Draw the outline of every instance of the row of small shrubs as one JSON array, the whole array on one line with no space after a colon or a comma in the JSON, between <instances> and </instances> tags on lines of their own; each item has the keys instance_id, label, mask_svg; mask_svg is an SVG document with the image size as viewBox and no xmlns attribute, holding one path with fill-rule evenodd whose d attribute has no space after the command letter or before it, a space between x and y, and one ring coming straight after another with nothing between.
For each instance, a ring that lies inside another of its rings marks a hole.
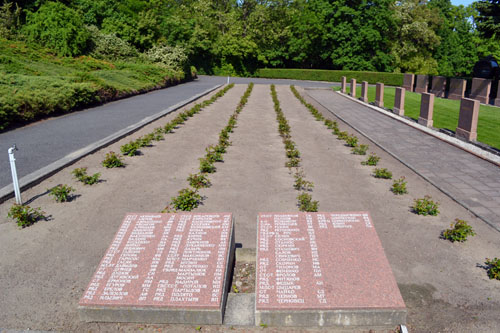
<instances>
[{"instance_id":1,"label":"row of small shrubs","mask_svg":"<svg viewBox=\"0 0 500 333\"><path fill-rule=\"evenodd\" d=\"M8 217L14 219L19 227L25 228L40 220L46 220L48 219L40 207L36 208L33 208L28 205L24 205L14 204L10 209L8 213ZM56 202L69 202L76 196L73 194L76 190L72 187L66 184L60 184L46 190L52 196ZM75 168L72 172L75 178L86 185L92 185L98 183L100 180L100 173L96 173L91 176L87 174L87 167L82 168Z\"/></svg>"},{"instance_id":2,"label":"row of small shrubs","mask_svg":"<svg viewBox=\"0 0 500 333\"><path fill-rule=\"evenodd\" d=\"M198 113L204 108L213 103L219 98L223 96L226 92L234 86L234 84L230 84L215 94L211 98L200 103L195 104L191 109L180 113L172 120L163 127L154 128L154 131L126 144L122 145L120 149L122 154L128 156L137 156L140 152L140 148L149 147L152 145L152 141L159 141L164 139L164 134L170 133L180 125L184 124L188 119Z\"/></svg>"},{"instance_id":3,"label":"row of small shrubs","mask_svg":"<svg viewBox=\"0 0 500 333\"><path fill-rule=\"evenodd\" d=\"M257 70L255 76L265 78L285 79L308 80L334 82L340 82L342 77L345 76L348 82L352 78L356 79L359 82L366 81L371 84L379 82L389 86L402 86L403 82L403 73L397 73L368 72L356 71L330 70L306 69L275 69L266 68Z\"/></svg>"},{"instance_id":4,"label":"row of small shrubs","mask_svg":"<svg viewBox=\"0 0 500 333\"><path fill-rule=\"evenodd\" d=\"M156 128L153 132L121 146L121 150L124 155L131 156L135 156L138 152L138 148L149 146L153 140L157 141L163 139L163 134L170 133L177 127L190 117L199 112L205 107L211 104L221 97L230 89L235 85L230 84L219 91L207 100L197 104L187 111L181 113L162 128ZM8 213L8 217L14 219L20 227L26 227L31 225L38 221L47 219L44 212L39 208L33 208L27 205L22 205L14 204ZM60 184L48 190L50 196L53 196L56 202L66 202L70 201L75 197L74 193L75 189L65 184ZM72 171L73 176L79 181L86 185L91 185L99 183L101 174L97 172L90 176L87 172L87 167L77 168ZM121 156L112 151L107 154L101 164L107 168L111 168L126 167Z\"/></svg>"},{"instance_id":5,"label":"row of small shrubs","mask_svg":"<svg viewBox=\"0 0 500 333\"><path fill-rule=\"evenodd\" d=\"M314 186L312 182L306 180L305 176L305 172L300 166L300 153L295 143L291 138L291 129L289 124L280 107L280 103L276 92L275 85L271 85L271 93L278 122L278 130L285 146L287 161L285 166L291 169L294 168L293 174L295 179L294 188L301 193L297 196L299 211L315 212L318 211L319 202L312 199L312 195L308 192L311 192Z\"/></svg>"},{"instance_id":6,"label":"row of small shrubs","mask_svg":"<svg viewBox=\"0 0 500 333\"><path fill-rule=\"evenodd\" d=\"M236 125L238 116L245 106L252 91L254 84L250 83L241 98L239 104L229 119L227 125L223 128L219 134L219 139L217 145L210 145L205 149L206 153L204 157L199 159L200 163L199 169L199 173L189 175L187 179L189 183L189 187L180 190L177 196L171 198L171 203L162 212L185 211L191 211L199 206L204 198L198 192L199 189L212 186L207 174L216 173L216 169L215 162L223 162L223 157L231 143L229 137Z\"/></svg>"},{"instance_id":7,"label":"row of small shrubs","mask_svg":"<svg viewBox=\"0 0 500 333\"><path fill-rule=\"evenodd\" d=\"M351 147L353 154L365 155L368 148L368 145L358 145L358 138L345 132L341 132L338 128L337 122L326 119L314 106L306 102L302 96L297 91L293 85L291 89L294 94L309 110L318 121L324 121L325 125L335 133L338 138L346 142L346 146ZM465 221L457 218L454 222L450 224L450 228L442 231L441 238L454 242L465 242L469 236L476 235L472 227ZM434 201L430 196L427 195L423 198L415 199L411 209L415 214L426 216L437 216L439 213L439 202ZM496 258L492 259L486 258L485 265L490 279L500 279L500 259ZM397 195L408 194L406 178L403 176L398 179L394 180L391 189L392 192ZM376 178L387 179L392 179L392 172L384 168L375 168L373 176ZM368 159L362 162L363 165L376 166L381 159L374 154L371 154Z\"/></svg>"}]
</instances>

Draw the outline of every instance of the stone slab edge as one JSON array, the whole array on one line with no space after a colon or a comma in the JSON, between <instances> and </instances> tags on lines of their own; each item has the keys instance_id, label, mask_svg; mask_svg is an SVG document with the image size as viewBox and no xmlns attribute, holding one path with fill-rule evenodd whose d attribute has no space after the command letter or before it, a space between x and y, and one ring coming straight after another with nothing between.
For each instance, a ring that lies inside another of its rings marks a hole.
<instances>
[{"instance_id":1,"label":"stone slab edge","mask_svg":"<svg viewBox=\"0 0 500 333\"><path fill-rule=\"evenodd\" d=\"M119 322L128 323L132 322L150 324L197 324L220 325L223 323L230 283L233 272L233 264L235 252L235 241L234 216L231 223L231 229L229 247L227 257L226 273L224 277L221 305L219 309L214 310L186 308L162 307L133 307L129 306L125 307L115 306L79 306L77 307L81 321L90 322Z\"/></svg>"},{"instance_id":2,"label":"stone slab edge","mask_svg":"<svg viewBox=\"0 0 500 333\"><path fill-rule=\"evenodd\" d=\"M256 311L255 316L256 324L260 325L292 327L331 327L355 329L357 328L374 329L385 329L397 327L402 323L406 323L407 309L339 309L337 310L299 310L279 311L275 310L265 311Z\"/></svg>"},{"instance_id":3,"label":"stone slab edge","mask_svg":"<svg viewBox=\"0 0 500 333\"><path fill-rule=\"evenodd\" d=\"M377 142L372 138L354 125L349 122L309 95L307 95L317 103L333 114L342 121L347 124L362 135L371 141L376 145L424 179L435 187L474 215L482 220L495 230L500 232L500 226L495 225L493 222L476 212L462 201L456 198L450 193L422 174L410 164L402 160L388 149ZM369 104L366 104L356 99L337 92L335 92L344 97L348 98L358 103L375 110L397 120L448 143L458 147L469 153L471 153L496 165L499 165L499 163L484 157L472 151L468 150L468 148L477 150L480 149L454 138L452 138L442 133L437 132L418 124L396 115L390 112ZM490 155L496 159L498 158L496 155L488 153ZM482 151L482 153L487 153L487 152ZM461 145L466 145L465 147Z\"/></svg>"},{"instance_id":4,"label":"stone slab edge","mask_svg":"<svg viewBox=\"0 0 500 333\"><path fill-rule=\"evenodd\" d=\"M166 115L173 112L198 99L223 86L222 83L178 103L151 116L145 118L140 121L114 133L85 147L75 151L56 161L38 170L19 179L21 192L37 184L65 167L74 163L80 159L94 152L111 144L132 133ZM1 203L14 196L14 192L12 184L0 189L0 203Z\"/></svg>"},{"instance_id":5,"label":"stone slab edge","mask_svg":"<svg viewBox=\"0 0 500 333\"><path fill-rule=\"evenodd\" d=\"M228 296L225 315L224 318L224 326L236 326L251 327L255 326L255 313L254 309L255 305L255 293L229 293Z\"/></svg>"}]
</instances>

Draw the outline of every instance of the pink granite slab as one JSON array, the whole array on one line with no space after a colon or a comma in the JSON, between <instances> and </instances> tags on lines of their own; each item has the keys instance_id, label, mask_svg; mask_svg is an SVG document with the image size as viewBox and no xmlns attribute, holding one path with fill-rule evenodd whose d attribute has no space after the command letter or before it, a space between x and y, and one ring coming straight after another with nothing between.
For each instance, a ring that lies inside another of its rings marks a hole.
<instances>
[{"instance_id":1,"label":"pink granite slab","mask_svg":"<svg viewBox=\"0 0 500 333\"><path fill-rule=\"evenodd\" d=\"M106 252L79 304L84 307L157 307L217 309L221 307L224 295L224 285L228 263L233 224L231 213L192 213L170 214L139 214L131 213L126 215L111 245Z\"/></svg>"},{"instance_id":2,"label":"pink granite slab","mask_svg":"<svg viewBox=\"0 0 500 333\"><path fill-rule=\"evenodd\" d=\"M258 234L256 290L256 311L278 310L280 311L295 310L392 309L405 309L405 305L370 216L367 212L313 213L260 213L258 219Z\"/></svg>"}]
</instances>

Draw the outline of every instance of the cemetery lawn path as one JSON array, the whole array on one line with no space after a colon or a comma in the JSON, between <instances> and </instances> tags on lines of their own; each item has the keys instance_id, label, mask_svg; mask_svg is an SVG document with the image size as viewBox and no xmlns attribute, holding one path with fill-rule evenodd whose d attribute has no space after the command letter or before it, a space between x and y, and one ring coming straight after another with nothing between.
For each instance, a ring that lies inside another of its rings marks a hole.
<instances>
[{"instance_id":1,"label":"cemetery lawn path","mask_svg":"<svg viewBox=\"0 0 500 333\"><path fill-rule=\"evenodd\" d=\"M229 137L232 144L224 155L224 162L215 164L217 168L217 172L209 177L212 183L211 188L200 190L201 194L207 197L202 206L195 210L199 212L211 212L224 211L233 212L235 220L235 240L245 248L255 248L256 240L256 224L257 212L296 211L295 199L296 194L293 188L293 178L285 167L286 159L284 146L278 132L278 124L273 108L273 104L270 94L269 85L258 85L254 87L247 104L239 115L236 127Z\"/></svg>"},{"instance_id":2,"label":"cemetery lawn path","mask_svg":"<svg viewBox=\"0 0 500 333\"><path fill-rule=\"evenodd\" d=\"M22 193L31 207L41 207L53 220L40 222L21 230L6 215L14 200L0 204L0 329L47 330L70 332L137 332L196 332L196 325L164 325L83 323L78 319L77 304L127 212L160 212L181 189L188 187L187 176L199 170L199 158L205 156L205 147L217 143L219 134L236 108L248 85L236 85L215 103L207 107L152 147L142 149L143 155L124 158L127 165L125 169L104 169L100 163L108 151L119 152L120 146L164 125L192 104L157 121L106 148L84 158ZM369 151L381 157L380 167L390 169L395 179L405 175L410 194L398 196L389 191L392 181L372 178L373 168L359 164L367 157L354 155L294 97L288 86L276 86L281 107L291 127L292 137L301 153L306 179L314 183L313 200L319 200L320 211L369 211L408 309L408 325L411 332L495 332L500 326L500 294L499 281L489 280L485 270L480 267L486 258L500 257L499 234L403 165L340 121L339 129L357 135L361 143L370 145ZM297 211L297 192L293 187L294 179L285 166L285 149L280 136L269 85L257 85L239 116L223 163L216 163L217 173L208 175L212 187L199 191L205 198L195 212L231 211L235 218L236 242L244 248L254 248L256 239L256 219L259 212ZM456 218L467 220L478 234L463 244L455 244L439 239L439 234ZM332 329L308 328L304 329L214 326L204 325L201 332L324 332ZM420 198L427 194L441 203L439 217L418 216L409 211L414 198ZM55 203L46 190L58 184L68 184L76 189L77 199L67 203ZM71 170L87 166L89 174L100 172L104 181L92 186L84 186L72 177ZM325 117L339 121L331 113L315 104ZM201 99L209 99L215 92Z\"/></svg>"}]
</instances>

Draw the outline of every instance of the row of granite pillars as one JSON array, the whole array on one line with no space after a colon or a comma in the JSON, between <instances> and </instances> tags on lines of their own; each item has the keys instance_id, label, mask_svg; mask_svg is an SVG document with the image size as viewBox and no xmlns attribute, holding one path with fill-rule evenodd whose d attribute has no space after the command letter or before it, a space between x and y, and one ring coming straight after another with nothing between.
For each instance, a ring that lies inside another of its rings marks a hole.
<instances>
[{"instance_id":1,"label":"row of granite pillars","mask_svg":"<svg viewBox=\"0 0 500 333\"><path fill-rule=\"evenodd\" d=\"M488 104L492 84L492 80L480 78L472 78L472 84L469 98L477 100L484 104ZM403 80L403 87L411 92L415 84L414 92L421 93L427 93L429 86L429 76L425 75L418 75L405 73ZM465 97L466 85L466 79L451 78L448 96L448 99L459 100ZM438 97L445 98L445 94L447 83L446 78L441 76L433 76L432 81L432 86L429 92ZM494 106L500 106L500 83L498 86L497 95L493 102Z\"/></svg>"},{"instance_id":2,"label":"row of granite pillars","mask_svg":"<svg viewBox=\"0 0 500 333\"><path fill-rule=\"evenodd\" d=\"M471 141L476 141L477 137L477 125L479 110L480 100L470 99L462 97L461 99L458 125L456 129L456 137ZM433 127L434 93L424 93L421 93L421 100L420 115L418 119L418 123L427 127ZM401 87L396 87L394 106L392 112L400 116L404 116L404 111L405 95L406 89ZM384 83L376 83L376 89L375 106L383 108L384 104ZM361 95L360 100L368 104L368 81L363 81L361 85ZM356 99L356 79L351 79L350 84L350 96ZM346 94L346 77L344 76L341 81L341 92Z\"/></svg>"}]
</instances>

